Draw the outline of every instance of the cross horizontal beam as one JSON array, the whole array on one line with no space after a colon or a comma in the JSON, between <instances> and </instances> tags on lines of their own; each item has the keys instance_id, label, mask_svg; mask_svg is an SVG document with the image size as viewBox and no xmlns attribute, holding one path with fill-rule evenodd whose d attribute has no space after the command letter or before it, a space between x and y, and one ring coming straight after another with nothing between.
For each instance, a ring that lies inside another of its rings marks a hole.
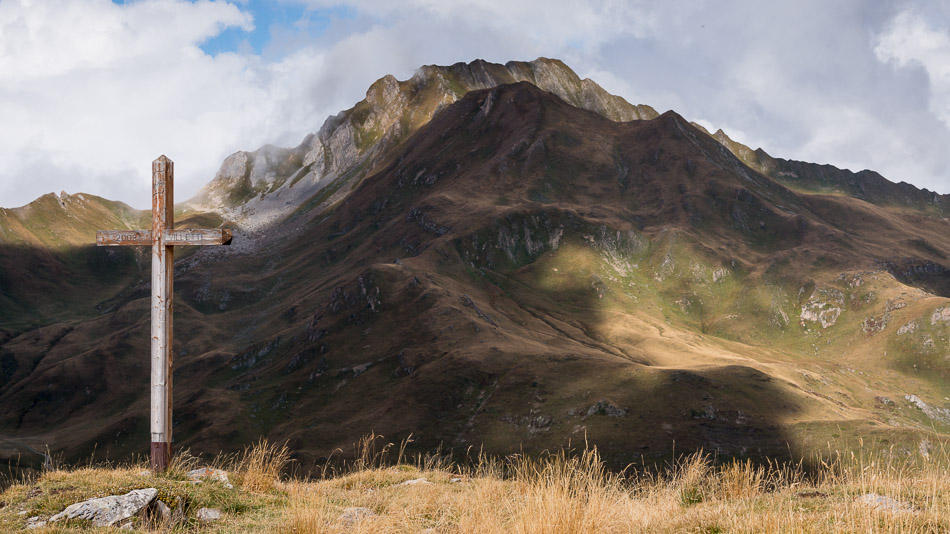
<instances>
[{"instance_id":1,"label":"cross horizontal beam","mask_svg":"<svg viewBox=\"0 0 950 534\"><path fill-rule=\"evenodd\" d=\"M164 231L164 245L169 246L198 245L229 245L232 240L232 231L228 229L177 229ZM99 230L96 236L97 246L130 246L134 245L147 246L153 245L152 234L151 230Z\"/></svg>"}]
</instances>

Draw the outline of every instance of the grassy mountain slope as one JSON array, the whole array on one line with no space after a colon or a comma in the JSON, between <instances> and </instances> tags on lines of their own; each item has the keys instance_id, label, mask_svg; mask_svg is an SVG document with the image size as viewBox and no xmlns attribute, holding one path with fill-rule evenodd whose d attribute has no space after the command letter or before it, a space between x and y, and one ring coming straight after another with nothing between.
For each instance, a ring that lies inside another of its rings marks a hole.
<instances>
[{"instance_id":1,"label":"grassy mountain slope","mask_svg":"<svg viewBox=\"0 0 950 534\"><path fill-rule=\"evenodd\" d=\"M418 448L485 446L490 453L535 452L588 439L615 466L701 447L724 456L785 456L859 438L909 451L941 442L950 420L945 404L950 339L949 222L927 211L793 188L754 170L718 141L671 112L646 120L619 122L522 81L467 93L459 100L425 112L412 133L384 133L365 150L379 152L372 159L330 160L345 184L275 213L264 238L247 237L254 245L198 250L176 262L176 443L206 451L230 450L262 434L285 440L307 460L319 460L373 430L397 441L412 432ZM100 454L120 455L143 448L146 433L148 306L143 264L128 261L129 281L116 281L91 317L71 310L35 329L3 321L0 359L0 436L8 437L7 455L47 445L82 457L97 443ZM292 185L265 177L314 172L305 157L267 147L247 158L231 157L211 187L206 203L221 202L245 184L269 183L268 190L220 207L225 217L244 218ZM352 120L359 104L337 124L369 124ZM474 62L464 72L498 68Z\"/></svg>"}]
</instances>

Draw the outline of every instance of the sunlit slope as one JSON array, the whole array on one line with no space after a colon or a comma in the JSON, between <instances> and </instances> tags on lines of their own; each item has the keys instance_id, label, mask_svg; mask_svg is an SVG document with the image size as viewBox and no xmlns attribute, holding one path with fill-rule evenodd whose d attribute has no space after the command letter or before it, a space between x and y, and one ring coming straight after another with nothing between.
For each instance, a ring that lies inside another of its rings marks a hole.
<instances>
[{"instance_id":1,"label":"sunlit slope","mask_svg":"<svg viewBox=\"0 0 950 534\"><path fill-rule=\"evenodd\" d=\"M47 194L24 206L17 208L0 208L0 243L18 245L62 248L88 244L90 235L95 239L95 232L103 223L119 229L144 227L149 221L148 213L134 209L121 202L110 201L93 195L85 194L68 195L64 192L59 195Z\"/></svg>"},{"instance_id":2,"label":"sunlit slope","mask_svg":"<svg viewBox=\"0 0 950 534\"><path fill-rule=\"evenodd\" d=\"M869 434L887 429L876 424L892 416L875 398L887 394L901 402L909 384L940 400L934 382L880 381L897 366L879 354L845 350L872 335L896 336L894 297L922 304L930 314L946 301L899 283L883 266L893 256L924 262L895 227L911 226L902 216L856 201L828 207L838 199L797 194L747 169L672 113L650 122L612 124L522 84L472 96L439 117L407 146L405 156L358 189L324 224L333 241L318 258L332 268L339 255L416 256L369 270L362 283L381 277L398 296L389 300L381 289L378 302L352 295L352 305L385 324L388 342L372 335L373 328L349 328L350 314L338 326L348 353L359 352L361 340L418 370L438 362L480 377L466 379L474 403L465 424L472 423L474 441L537 443L599 425L598 420L564 414L585 414L602 401L626 411L635 409L653 423L616 431L631 439L642 434L648 446L676 434L678 443L712 443L736 452L759 440L783 447L787 425L858 424ZM849 354L881 372L874 383L858 374L835 376L849 359L813 356L818 352ZM432 303L387 321L376 308L422 306L408 288L415 288ZM939 237L946 221L912 217L920 232L946 247ZM333 323L322 313L312 329L331 347ZM887 312L892 328L866 334L862 325ZM896 416L927 428L935 423L917 409ZM440 439L471 442L464 429ZM620 367L640 378L619 385ZM510 393L498 393L497 377L508 377ZM602 420L615 427L631 423L619 416ZM373 288L353 287L355 295L373 295ZM849 233L848 217L866 225ZM369 382L369 369L352 378ZM605 431L598 439L609 441L617 434ZM462 385L450 379L445 391ZM414 317L400 328L400 317Z\"/></svg>"},{"instance_id":3,"label":"sunlit slope","mask_svg":"<svg viewBox=\"0 0 950 534\"><path fill-rule=\"evenodd\" d=\"M142 270L148 268L149 252L142 247L111 247L96 250L96 230L116 229L121 230L150 228L150 211L136 210L121 202L111 201L94 195L61 193L60 195L47 194L24 206L12 209L0 208L0 330L17 331L58 321L68 321L101 313L111 306L109 300L119 292L128 290L129 285L143 282ZM176 213L178 227L216 227L224 222L219 214L178 209ZM178 257L187 257L190 252L182 248Z\"/></svg>"}]
</instances>

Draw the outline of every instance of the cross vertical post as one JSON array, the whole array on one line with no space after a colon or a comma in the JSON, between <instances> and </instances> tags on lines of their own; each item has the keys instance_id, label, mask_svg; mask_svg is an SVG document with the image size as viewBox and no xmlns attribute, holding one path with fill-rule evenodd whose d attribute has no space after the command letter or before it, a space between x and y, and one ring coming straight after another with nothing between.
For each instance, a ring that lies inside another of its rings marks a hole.
<instances>
[{"instance_id":1,"label":"cross vertical post","mask_svg":"<svg viewBox=\"0 0 950 534\"><path fill-rule=\"evenodd\" d=\"M172 458L172 431L173 325L173 272L174 246L195 245L230 245L233 233L228 229L192 229L174 230L174 163L163 154L152 163L152 230L97 230L97 246L152 246L150 355L151 367L150 406L150 448L151 466L154 471L160 472L166 469Z\"/></svg>"},{"instance_id":2,"label":"cross vertical post","mask_svg":"<svg viewBox=\"0 0 950 534\"><path fill-rule=\"evenodd\" d=\"M173 247L165 244L166 231L174 228L173 197L174 165L164 154L152 163L152 253L151 336L151 400L150 404L151 464L154 471L164 471L172 457L172 375L173 355L172 351L173 329Z\"/></svg>"}]
</instances>

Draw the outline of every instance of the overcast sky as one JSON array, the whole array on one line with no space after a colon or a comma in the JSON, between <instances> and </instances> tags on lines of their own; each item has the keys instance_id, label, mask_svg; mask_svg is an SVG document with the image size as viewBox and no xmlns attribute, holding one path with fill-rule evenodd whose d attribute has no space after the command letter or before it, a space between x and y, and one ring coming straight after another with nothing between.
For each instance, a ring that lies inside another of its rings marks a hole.
<instances>
[{"instance_id":1,"label":"overcast sky","mask_svg":"<svg viewBox=\"0 0 950 534\"><path fill-rule=\"evenodd\" d=\"M421 65L485 59L496 62L554 57L631 102L650 104L660 111L670 110L775 156L877 171L891 179L950 194L950 6L947 2L850 0L738 1L421 0L359 0L209 1L0 0L0 207L18 207L47 192L91 193L146 208L150 201L150 162L163 152L176 162L176 200L185 201L212 177L227 154L268 144L294 146L332 115L362 99L368 86L387 72L405 80Z\"/></svg>"}]
</instances>

